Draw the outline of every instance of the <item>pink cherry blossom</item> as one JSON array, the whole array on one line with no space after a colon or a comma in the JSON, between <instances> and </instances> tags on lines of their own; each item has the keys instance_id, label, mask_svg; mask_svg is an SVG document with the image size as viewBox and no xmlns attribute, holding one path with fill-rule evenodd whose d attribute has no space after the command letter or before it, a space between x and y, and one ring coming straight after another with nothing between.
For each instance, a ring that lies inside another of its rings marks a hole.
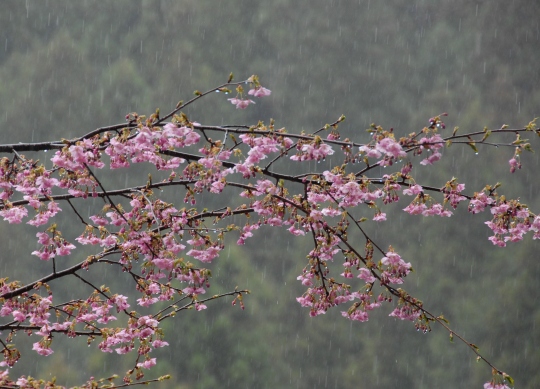
<instances>
[{"instance_id":1,"label":"pink cherry blossom","mask_svg":"<svg viewBox=\"0 0 540 389\"><path fill-rule=\"evenodd\" d=\"M156 358L150 358L141 363L137 363L137 367L141 367L146 369L150 369L151 367L156 365Z\"/></svg>"},{"instance_id":2,"label":"pink cherry blossom","mask_svg":"<svg viewBox=\"0 0 540 389\"><path fill-rule=\"evenodd\" d=\"M255 102L249 99L244 99L232 98L227 99L233 104L237 106L235 107L238 109L244 109L248 107L250 103L251 104L255 104Z\"/></svg>"},{"instance_id":3,"label":"pink cherry blossom","mask_svg":"<svg viewBox=\"0 0 540 389\"><path fill-rule=\"evenodd\" d=\"M415 184L408 188L403 190L403 194L412 196L413 195L417 195L421 193L423 193L423 188L419 185Z\"/></svg>"},{"instance_id":4,"label":"pink cherry blossom","mask_svg":"<svg viewBox=\"0 0 540 389\"><path fill-rule=\"evenodd\" d=\"M44 249L40 250L36 250L31 253L31 255L35 255L39 257L42 260L47 261L54 257L54 256L53 252L48 249Z\"/></svg>"},{"instance_id":5,"label":"pink cherry blossom","mask_svg":"<svg viewBox=\"0 0 540 389\"><path fill-rule=\"evenodd\" d=\"M386 219L386 213L380 212L377 212L373 218L374 221L385 221Z\"/></svg>"},{"instance_id":6,"label":"pink cherry blossom","mask_svg":"<svg viewBox=\"0 0 540 389\"><path fill-rule=\"evenodd\" d=\"M437 150L443 147L445 142L443 138L438 133L428 137L424 137L419 140L419 145L421 145L421 149L436 150Z\"/></svg>"},{"instance_id":7,"label":"pink cherry blossom","mask_svg":"<svg viewBox=\"0 0 540 389\"><path fill-rule=\"evenodd\" d=\"M365 153L368 158L375 158L377 159L381 157L382 155L382 153L378 150L375 148L364 145L365 146L360 146L359 150L361 153Z\"/></svg>"},{"instance_id":8,"label":"pink cherry blossom","mask_svg":"<svg viewBox=\"0 0 540 389\"><path fill-rule=\"evenodd\" d=\"M12 313L15 320L19 321L20 322L24 322L26 318L26 314L18 310L14 310Z\"/></svg>"},{"instance_id":9,"label":"pink cherry blossom","mask_svg":"<svg viewBox=\"0 0 540 389\"><path fill-rule=\"evenodd\" d=\"M376 279L373 275L369 269L365 268L361 268L359 271L358 277L368 283L372 283L376 281Z\"/></svg>"},{"instance_id":10,"label":"pink cherry blossom","mask_svg":"<svg viewBox=\"0 0 540 389\"><path fill-rule=\"evenodd\" d=\"M169 345L169 343L165 341L159 339L152 342L152 346L155 348L159 348L164 347Z\"/></svg>"},{"instance_id":11,"label":"pink cherry blossom","mask_svg":"<svg viewBox=\"0 0 540 389\"><path fill-rule=\"evenodd\" d=\"M298 229L293 225L288 230L290 233L296 236L301 236L305 235L305 231Z\"/></svg>"},{"instance_id":12,"label":"pink cherry blossom","mask_svg":"<svg viewBox=\"0 0 540 389\"><path fill-rule=\"evenodd\" d=\"M432 154L427 158L425 159L420 162L421 165L431 165L439 160L442 156L442 154L438 152L436 152Z\"/></svg>"},{"instance_id":13,"label":"pink cherry blossom","mask_svg":"<svg viewBox=\"0 0 540 389\"><path fill-rule=\"evenodd\" d=\"M493 381L489 381L484 384L484 389L511 389L510 386L507 385L502 383L494 383Z\"/></svg>"},{"instance_id":14,"label":"pink cherry blossom","mask_svg":"<svg viewBox=\"0 0 540 389\"><path fill-rule=\"evenodd\" d=\"M68 321L67 321L63 323L54 323L52 324L52 328L58 331L64 331L68 329L72 324L72 322Z\"/></svg>"},{"instance_id":15,"label":"pink cherry blossom","mask_svg":"<svg viewBox=\"0 0 540 389\"><path fill-rule=\"evenodd\" d=\"M413 321L417 320L421 313L421 311L416 308L409 305L402 305L402 306L395 308L389 315L390 317L394 317L398 318L402 320L406 320Z\"/></svg>"},{"instance_id":16,"label":"pink cherry blossom","mask_svg":"<svg viewBox=\"0 0 540 389\"><path fill-rule=\"evenodd\" d=\"M143 307L148 307L160 301L158 298L152 297L148 297L147 296L137 299L138 306L139 305Z\"/></svg>"},{"instance_id":17,"label":"pink cherry blossom","mask_svg":"<svg viewBox=\"0 0 540 389\"><path fill-rule=\"evenodd\" d=\"M59 256L66 256L71 254L71 250L75 249L76 247L72 244L70 244L66 242L65 242L55 249L55 254Z\"/></svg>"},{"instance_id":18,"label":"pink cherry blossom","mask_svg":"<svg viewBox=\"0 0 540 389\"><path fill-rule=\"evenodd\" d=\"M0 216L4 217L4 220L8 221L11 224L20 224L23 218L27 216L28 212L26 208L22 206L13 206L15 207L8 208L4 208L4 209L0 211Z\"/></svg>"},{"instance_id":19,"label":"pink cherry blossom","mask_svg":"<svg viewBox=\"0 0 540 389\"><path fill-rule=\"evenodd\" d=\"M319 161L324 159L328 156L334 154L334 151L330 145L322 143L317 145L310 143L302 145L300 149L301 153L291 156L290 159L296 161L304 161L315 160Z\"/></svg>"},{"instance_id":20,"label":"pink cherry blossom","mask_svg":"<svg viewBox=\"0 0 540 389\"><path fill-rule=\"evenodd\" d=\"M494 236L491 236L487 239L489 240L495 245L501 247L506 247L506 243L500 237L496 235L492 235Z\"/></svg>"},{"instance_id":21,"label":"pink cherry blossom","mask_svg":"<svg viewBox=\"0 0 540 389\"><path fill-rule=\"evenodd\" d=\"M513 173L517 170L515 169L521 169L521 163L514 157L509 160L510 170L510 172Z\"/></svg>"},{"instance_id":22,"label":"pink cherry blossom","mask_svg":"<svg viewBox=\"0 0 540 389\"><path fill-rule=\"evenodd\" d=\"M412 215L418 215L423 213L427 208L427 206L423 203L412 203L402 210Z\"/></svg>"},{"instance_id":23,"label":"pink cherry blossom","mask_svg":"<svg viewBox=\"0 0 540 389\"><path fill-rule=\"evenodd\" d=\"M271 93L271 91L261 86L260 86L253 89L249 90L248 94L256 97L260 97L269 96Z\"/></svg>"},{"instance_id":24,"label":"pink cherry blossom","mask_svg":"<svg viewBox=\"0 0 540 389\"><path fill-rule=\"evenodd\" d=\"M321 212L324 216L331 217L333 217L341 215L343 211L333 208L323 208Z\"/></svg>"},{"instance_id":25,"label":"pink cherry blossom","mask_svg":"<svg viewBox=\"0 0 540 389\"><path fill-rule=\"evenodd\" d=\"M42 342L35 342L37 343L33 343L33 347L32 349L36 351L39 354L45 356L47 356L53 353L53 349L52 351L49 347L45 347L40 343Z\"/></svg>"},{"instance_id":26,"label":"pink cherry blossom","mask_svg":"<svg viewBox=\"0 0 540 389\"><path fill-rule=\"evenodd\" d=\"M173 269L173 260L169 258L165 258L159 257L161 258L155 258L151 261L160 269L162 269L170 271Z\"/></svg>"},{"instance_id":27,"label":"pink cherry blossom","mask_svg":"<svg viewBox=\"0 0 540 389\"><path fill-rule=\"evenodd\" d=\"M397 159L406 157L407 153L403 150L401 145L392 138L386 137L376 143L376 149L382 153L386 154L387 156L392 157Z\"/></svg>"},{"instance_id":28,"label":"pink cherry blossom","mask_svg":"<svg viewBox=\"0 0 540 389\"><path fill-rule=\"evenodd\" d=\"M206 263L210 262L220 254L218 253L222 250L221 249L220 247L213 246L203 250L198 250L192 249L185 254L193 257L201 261Z\"/></svg>"},{"instance_id":29,"label":"pink cherry blossom","mask_svg":"<svg viewBox=\"0 0 540 389\"><path fill-rule=\"evenodd\" d=\"M479 193L475 193L474 199L470 200L469 208L469 212L474 213L472 214L479 213L483 211L484 211L485 207L490 205L494 203L496 201L492 198L487 196L485 192L481 192Z\"/></svg>"},{"instance_id":30,"label":"pink cherry blossom","mask_svg":"<svg viewBox=\"0 0 540 389\"><path fill-rule=\"evenodd\" d=\"M368 321L369 317L368 313L365 311L358 309L353 312L349 314L348 312L342 311L342 316L346 317L354 321L364 322Z\"/></svg>"}]
</instances>

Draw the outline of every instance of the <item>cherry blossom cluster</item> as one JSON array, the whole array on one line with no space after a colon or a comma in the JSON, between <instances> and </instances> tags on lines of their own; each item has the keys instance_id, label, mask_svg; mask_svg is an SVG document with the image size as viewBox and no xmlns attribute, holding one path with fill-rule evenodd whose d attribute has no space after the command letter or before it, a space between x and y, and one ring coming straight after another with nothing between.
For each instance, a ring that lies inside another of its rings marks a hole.
<instances>
[{"instance_id":1,"label":"cherry blossom cluster","mask_svg":"<svg viewBox=\"0 0 540 389\"><path fill-rule=\"evenodd\" d=\"M491 381L490 382L486 382L484 385L484 389L511 389L510 386L509 386L504 383L498 383Z\"/></svg>"},{"instance_id":2,"label":"cherry blossom cluster","mask_svg":"<svg viewBox=\"0 0 540 389\"><path fill-rule=\"evenodd\" d=\"M522 240L524 235L531 230L533 233L533 239L540 239L540 216L536 216L525 206L516 200L509 200L501 199L491 208L492 220L484 223L493 231L494 235L488 238L493 244L501 247L505 247L507 242L517 242Z\"/></svg>"},{"instance_id":3,"label":"cherry blossom cluster","mask_svg":"<svg viewBox=\"0 0 540 389\"><path fill-rule=\"evenodd\" d=\"M281 227L296 237L310 238L313 244L299 280L307 290L296 300L315 317L339 305L343 316L354 321L367 322L371 311L390 303L389 316L413 322L418 330L429 331L431 322L447 325L424 308L423 303L400 288L413 267L392 246L382 249L368 236L368 219L382 223L393 218L384 207L405 200L402 210L412 215L450 217L461 202L468 202L469 213L477 214L489 209L493 218L485 223L495 233L489 240L500 247L521 240L527 232L533 232L533 239L540 238L540 219L523 204L498 194L494 185L468 196L464 184L455 177L437 187L422 185L417 173L443 158L446 149L454 143L464 143L475 149L489 136L510 131L505 128L473 134L446 133L444 114L431 118L421 131L399 137L398 132L372 124L367 144L342 139L338 127L344 117L311 134L290 134L283 128L261 122L253 126L207 126L189 119L182 109L213 92L230 93L229 86L236 86L237 97L227 99L238 108L244 109L255 102L245 96L244 87L249 86L247 95L258 99L272 94L253 76L241 83L229 82L177 106L171 113L162 118L158 110L148 117L130 112L123 124L98 129L79 138L43 145L55 151L50 168L20 153L37 149L35 145L11 147L12 158L0 158L0 216L10 224L26 223L39 229L36 234L38 247L31 254L52 265L53 273L27 285L0 278L0 317L8 320L0 329L9 333L2 342L4 360L0 366L12 366L21 356L10 343L12 335L22 328L40 339L33 344L33 350L44 356L52 354L53 334L88 337L89 343L99 338L98 350L109 353L136 355L133 367L124 377L124 384L131 384L157 363L150 351L168 345L159 323L185 309L203 310L207 308L205 295L210 286L210 267L229 242L228 234L240 245L266 227ZM97 287L76 272L102 264L111 265L132 278L132 290L113 291L107 286ZM149 174L139 186L107 188L106 173L134 165L150 165L159 179ZM75 277L94 291L88 296L53 304L54 291L47 282L63 277ZM81 230L73 243L66 240L55 221L67 206L80 218ZM70 199L102 198L105 204L99 212L83 217ZM531 145L519 137L520 132L538 132L533 121L526 128L517 130L514 155L510 162L512 172L521 167L518 156ZM228 194L228 206L213 211L199 201L201 193ZM26 376L10 382L6 370L0 374L0 383L32 388L36 381ZM182 193L185 206L165 201L159 194L170 187ZM495 378L485 388L506 388L498 379L511 380L501 370L495 370ZM95 253L79 263L72 254L85 245ZM231 296L243 309L243 291L235 290L217 297ZM282 173L276 167L279 160L289 162L290 170ZM348 237L354 232L366 238L360 245ZM384 167L386 175L376 178L374 167ZM232 217L246 215L246 222L231 222ZM123 315L128 325L112 326ZM143 308L155 314L138 313ZM87 387L96 387L92 379Z\"/></svg>"},{"instance_id":4,"label":"cherry blossom cluster","mask_svg":"<svg viewBox=\"0 0 540 389\"><path fill-rule=\"evenodd\" d=\"M313 160L318 161L325 160L327 156L334 154L334 151L331 146L323 142L323 141L319 136L315 136L313 140L309 142L299 142L296 147L298 151L296 155L291 156L290 159L296 161L308 161Z\"/></svg>"},{"instance_id":5,"label":"cherry blossom cluster","mask_svg":"<svg viewBox=\"0 0 540 389\"><path fill-rule=\"evenodd\" d=\"M231 103L235 105L237 109L243 109L247 108L251 104L255 104L254 100L243 98L243 89L241 85L237 86L237 97L227 99L231 102ZM259 85L254 88L249 90L247 94L257 97L263 97L268 96L272 93L270 90Z\"/></svg>"}]
</instances>

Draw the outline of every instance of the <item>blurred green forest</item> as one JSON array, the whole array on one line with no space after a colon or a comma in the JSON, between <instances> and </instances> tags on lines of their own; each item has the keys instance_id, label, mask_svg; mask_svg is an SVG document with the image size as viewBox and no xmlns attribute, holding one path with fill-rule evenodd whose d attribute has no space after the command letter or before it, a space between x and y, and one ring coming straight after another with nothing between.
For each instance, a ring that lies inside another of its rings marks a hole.
<instances>
[{"instance_id":1,"label":"blurred green forest","mask_svg":"<svg viewBox=\"0 0 540 389\"><path fill-rule=\"evenodd\" d=\"M3 0L0 19L0 143L34 142L80 136L98 127L123 122L127 113L151 114L158 106L164 113L197 90L204 91L225 82L231 71L239 81L255 73L273 94L245 110L237 110L221 95L213 95L185 113L202 124L251 124L272 118L291 132L311 132L343 115L348 118L340 127L342 134L361 142L370 140L365 130L373 121L402 135L421 130L431 116L448 111L447 128L458 126L465 132L508 125L520 128L540 114L540 2L523 0L507 1L432 0L354 1L325 0L223 1L201 0L31 1ZM391 306L383 307L364 324L342 319L339 309L314 319L294 300L304 290L296 279L304 266L310 243L266 226L244 246L230 245L213 265L213 291L227 291L237 286L253 290L243 312L224 300L212 303L204 312L185 312L166 324L166 339L171 345L156 354L159 364L149 375L171 373L174 378L160 387L183 389L225 387L238 388L480 388L490 377L490 368L477 362L465 345L449 342L448 334L436 326L430 334L418 334L411 323L388 318ZM382 248L390 244L415 268L404 288L424 301L426 308L449 319L454 329L476 344L493 363L515 378L518 387L540 387L540 276L539 245L530 238L502 249L493 247L487 239L491 231L483 224L488 214L471 215L463 208L448 220L411 217L400 210L408 204L404 200L392 208L388 222L367 227ZM466 183L468 193L481 190L485 184L504 183L500 192L519 198L539 212L538 153L522 156L524 169L510 175L508 163L513 149L481 148L478 156L472 150L453 146L435 169L416 166L416 177L439 187L454 176ZM91 375L102 377L113 372L123 374L133 361L100 352L95 344L88 348L84 340L55 339L53 356L39 358L30 350L34 338L19 336L26 353L10 374L57 378L60 384L75 385ZM34 227L1 224L0 276L30 281L48 267L30 255L36 240ZM133 168L103 182L107 184L146 182L146 173ZM125 281L122 274L104 274L96 268L90 276L117 289ZM76 278L61 281L67 299L79 286ZM199 201L211 208L216 199L207 193ZM81 225L73 225L73 238L83 232ZM184 194L172 193L170 198L181 203ZM83 250L69 261L78 262L85 255Z\"/></svg>"}]
</instances>

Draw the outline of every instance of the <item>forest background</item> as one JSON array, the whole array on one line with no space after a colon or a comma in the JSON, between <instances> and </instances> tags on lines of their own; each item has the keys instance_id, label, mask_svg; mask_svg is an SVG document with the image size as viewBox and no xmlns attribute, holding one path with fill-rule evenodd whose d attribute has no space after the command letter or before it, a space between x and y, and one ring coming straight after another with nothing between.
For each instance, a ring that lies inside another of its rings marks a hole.
<instances>
[{"instance_id":1,"label":"forest background","mask_svg":"<svg viewBox=\"0 0 540 389\"><path fill-rule=\"evenodd\" d=\"M207 90L224 82L232 71L240 80L256 73L273 94L245 111L237 111L218 94L186 111L190 118L204 124L251 124L272 118L292 132L312 132L343 114L348 118L340 127L342 134L367 143L370 137L365 131L373 121L402 135L422 129L429 117L448 111L447 126L471 131L502 126L521 127L540 114L540 26L540 3L527 1L321 1L164 1L3 1L0 16L0 143L35 142L79 136L101 126L120 123L128 112L151 113L158 107L165 113L179 101L189 99L195 89ZM416 333L412 324L388 318L385 311L374 313L367 324L343 319L338 310L313 319L296 301L303 288L296 279L304 265L308 243L268 227L244 247L230 246L213 265L213 291L231 290L235 285L252 290L244 311L230 308L230 302L216 301L204 312L184 312L165 326L169 347L160 350L155 374L172 373L173 379L164 385L172 388L255 387L334 388L433 388L480 387L490 374L463 345L450 343L446 332ZM501 249L487 241L490 231L480 218L461 210L449 220L420 218L403 214L399 223L370 226L370 231L382 246L392 244L417 271L407 277L405 288L423 301L429 310L446 315L455 330L474 342L495 365L511 374L519 387L540 387L540 280L539 243L530 239ZM540 211L538 173L539 153L523 156L524 170L510 174L508 162L514 151L482 148L477 156L471 149L452 147L436 169L426 169L425 181L439 187L454 176L467 184L467 193L481 190L486 183L503 182L501 193L519 197L535 211ZM113 371L123 373L132 361L99 352L95 345L87 348L84 340L55 340L55 353L48 358L38 357L30 350L33 338L25 339L26 354L9 375L57 376L60 384L74 385L90 375L105 376ZM0 224L0 276L29 281L35 279L45 267L30 255L35 243L35 227ZM133 168L114 180L128 184L138 175ZM105 283L122 282L104 274L97 276ZM208 208L216 199L207 193ZM395 212L408 205L400 201Z\"/></svg>"}]
</instances>

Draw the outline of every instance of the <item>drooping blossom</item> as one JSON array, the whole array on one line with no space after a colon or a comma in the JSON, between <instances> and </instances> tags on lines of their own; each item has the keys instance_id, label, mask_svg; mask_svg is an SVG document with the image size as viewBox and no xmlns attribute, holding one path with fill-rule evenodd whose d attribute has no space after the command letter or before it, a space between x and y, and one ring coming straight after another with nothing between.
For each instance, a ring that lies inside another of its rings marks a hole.
<instances>
[{"instance_id":1,"label":"drooping blossom","mask_svg":"<svg viewBox=\"0 0 540 389\"><path fill-rule=\"evenodd\" d=\"M137 367L141 367L146 369L150 369L151 367L156 365L156 358L150 358L141 363L137 363Z\"/></svg>"},{"instance_id":2,"label":"drooping blossom","mask_svg":"<svg viewBox=\"0 0 540 389\"><path fill-rule=\"evenodd\" d=\"M510 170L510 172L513 173L517 170L515 169L521 169L521 163L514 157L509 160Z\"/></svg>"},{"instance_id":3,"label":"drooping blossom","mask_svg":"<svg viewBox=\"0 0 540 389\"><path fill-rule=\"evenodd\" d=\"M255 104L255 102L254 101L249 99L229 98L228 100L234 105L235 105L237 109L244 109L248 107L250 103L251 104Z\"/></svg>"},{"instance_id":4,"label":"drooping blossom","mask_svg":"<svg viewBox=\"0 0 540 389\"><path fill-rule=\"evenodd\" d=\"M249 90L248 94L257 97L262 97L269 96L271 93L272 92L268 89L261 86L260 86L253 89Z\"/></svg>"},{"instance_id":5,"label":"drooping blossom","mask_svg":"<svg viewBox=\"0 0 540 389\"><path fill-rule=\"evenodd\" d=\"M54 351L49 348L42 345L41 342L35 342L37 343L33 343L33 347L32 349L36 351L39 354L43 356L47 356L53 353Z\"/></svg>"},{"instance_id":6,"label":"drooping blossom","mask_svg":"<svg viewBox=\"0 0 540 389\"><path fill-rule=\"evenodd\" d=\"M492 381L491 381L484 383L484 389L511 389L510 386L507 385L503 383L496 383Z\"/></svg>"}]
</instances>

